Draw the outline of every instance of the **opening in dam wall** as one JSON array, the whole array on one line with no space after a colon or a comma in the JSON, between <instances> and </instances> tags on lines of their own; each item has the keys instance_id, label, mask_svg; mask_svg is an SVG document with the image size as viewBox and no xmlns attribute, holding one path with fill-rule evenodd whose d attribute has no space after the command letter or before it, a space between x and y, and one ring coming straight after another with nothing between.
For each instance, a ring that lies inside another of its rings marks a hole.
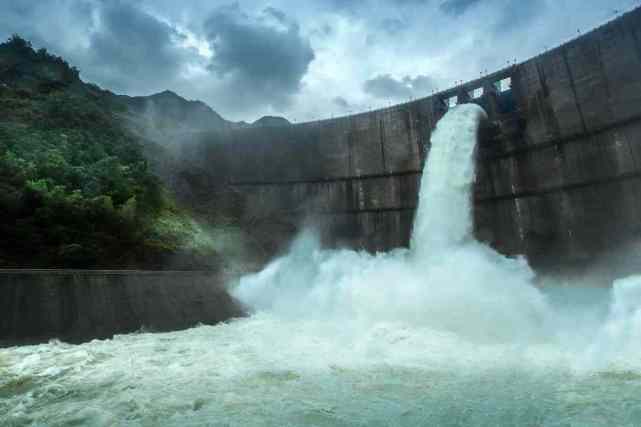
<instances>
[{"instance_id":1,"label":"opening in dam wall","mask_svg":"<svg viewBox=\"0 0 641 427\"><path fill-rule=\"evenodd\" d=\"M187 328L200 324L214 324L244 315L241 308L227 292L219 276L211 272L133 271L98 270L0 270L0 338L0 347L19 344L43 342L54 338L72 342L79 342L142 330L153 331L167 331Z\"/></svg>"},{"instance_id":2,"label":"opening in dam wall","mask_svg":"<svg viewBox=\"0 0 641 427\"><path fill-rule=\"evenodd\" d=\"M379 251L408 245L416 208L422 167L429 152L430 136L437 123L453 104L475 102L488 112L477 154L474 220L476 237L505 254L526 254L535 267L586 261L641 234L638 213L641 209L641 17L641 9L636 9L578 38L527 61L429 97L384 109L340 118L284 127L240 129L204 136L200 144L193 144L197 166L206 177L197 183L189 183L201 197L209 198L219 209L228 211L263 238L267 248L282 248L305 224L314 224L321 232L324 244Z\"/></svg>"}]
</instances>

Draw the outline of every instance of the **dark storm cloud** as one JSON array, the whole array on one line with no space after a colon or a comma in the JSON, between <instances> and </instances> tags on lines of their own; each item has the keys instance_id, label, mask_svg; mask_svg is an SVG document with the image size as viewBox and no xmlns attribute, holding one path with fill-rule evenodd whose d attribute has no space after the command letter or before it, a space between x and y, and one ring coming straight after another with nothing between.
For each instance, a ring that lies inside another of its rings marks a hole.
<instances>
[{"instance_id":1,"label":"dark storm cloud","mask_svg":"<svg viewBox=\"0 0 641 427\"><path fill-rule=\"evenodd\" d=\"M546 46L555 44L612 16L612 10L629 8L633 0L470 0L242 0L242 8L237 4L220 8L229 0L0 0L0 38L5 39L15 32L30 40L36 48L44 47L78 67L83 79L125 94L146 94L169 89L191 99L202 99L226 117L236 120L251 120L266 114L282 114L292 117L327 116L341 109L359 111L367 105L376 105L429 94L434 86L447 86L454 79L477 77L479 70L499 68L507 58L532 56ZM434 58L429 64L429 76L406 76L426 70L426 58Z\"/></svg>"},{"instance_id":2,"label":"dark storm cloud","mask_svg":"<svg viewBox=\"0 0 641 427\"><path fill-rule=\"evenodd\" d=\"M435 83L432 78L424 75L419 75L413 78L406 76L403 80L403 82L411 87L415 95L422 94L426 94L432 91L435 87Z\"/></svg>"},{"instance_id":3,"label":"dark storm cloud","mask_svg":"<svg viewBox=\"0 0 641 427\"><path fill-rule=\"evenodd\" d=\"M399 8L414 6L424 6L436 0L321 0L319 3L323 5L323 9L341 13L348 15L356 16L361 19L377 18L381 17L375 12L388 8L393 11Z\"/></svg>"},{"instance_id":4,"label":"dark storm cloud","mask_svg":"<svg viewBox=\"0 0 641 427\"><path fill-rule=\"evenodd\" d=\"M4 3L0 0L0 38L3 42L12 34L18 34L32 42L35 47L45 47L68 58L75 57L76 52L65 42L64 37L69 34L82 34L89 30L92 8L92 0L59 0L55 2L46 2L35 0L25 0L17 1L5 0Z\"/></svg>"},{"instance_id":5,"label":"dark storm cloud","mask_svg":"<svg viewBox=\"0 0 641 427\"><path fill-rule=\"evenodd\" d=\"M176 77L187 53L186 49L180 47L175 43L181 36L171 27L133 5L119 1L105 2L100 9L100 21L99 30L90 37L92 66L100 67L101 79L116 91L146 88L157 90L156 83L171 81Z\"/></svg>"},{"instance_id":6,"label":"dark storm cloud","mask_svg":"<svg viewBox=\"0 0 641 427\"><path fill-rule=\"evenodd\" d=\"M495 11L499 20L495 28L496 32L508 31L512 29L517 28L540 15L546 8L546 0L487 0L483 2L480 0L446 0L441 3L440 8L443 12L454 17L460 16L476 5L482 5Z\"/></svg>"},{"instance_id":7,"label":"dark storm cloud","mask_svg":"<svg viewBox=\"0 0 641 427\"><path fill-rule=\"evenodd\" d=\"M387 18L382 21L380 25L381 29L388 33L388 34L393 35L397 34L407 28L408 24L402 20L397 18Z\"/></svg>"},{"instance_id":8,"label":"dark storm cloud","mask_svg":"<svg viewBox=\"0 0 641 427\"><path fill-rule=\"evenodd\" d=\"M350 105L348 101L344 98L340 96L338 96L333 99L333 103L338 107L344 110L346 110L350 108Z\"/></svg>"},{"instance_id":9,"label":"dark storm cloud","mask_svg":"<svg viewBox=\"0 0 641 427\"><path fill-rule=\"evenodd\" d=\"M33 21L34 6L38 3L26 1L24 2L12 2L8 4L2 5L2 13L0 13L0 29L1 41L5 41L11 35L16 33L34 42L38 42L37 35L33 30L32 25L25 24Z\"/></svg>"},{"instance_id":10,"label":"dark storm cloud","mask_svg":"<svg viewBox=\"0 0 641 427\"><path fill-rule=\"evenodd\" d=\"M24 33L28 30L29 25L24 25L29 18L33 18L38 2L34 0L26 0L19 2L8 2L2 5L2 14L0 14L0 22L2 25L3 36L11 31L17 30L17 32Z\"/></svg>"},{"instance_id":11,"label":"dark storm cloud","mask_svg":"<svg viewBox=\"0 0 641 427\"><path fill-rule=\"evenodd\" d=\"M365 92L377 98L388 99L408 98L411 94L411 89L408 87L401 81L394 79L391 75L387 74L388 75L379 75L372 79L365 81L363 88Z\"/></svg>"},{"instance_id":12,"label":"dark storm cloud","mask_svg":"<svg viewBox=\"0 0 641 427\"><path fill-rule=\"evenodd\" d=\"M325 5L325 8L329 10L341 12L355 13L360 10L367 6L368 2L367 0L328 0Z\"/></svg>"},{"instance_id":13,"label":"dark storm cloud","mask_svg":"<svg viewBox=\"0 0 641 427\"><path fill-rule=\"evenodd\" d=\"M526 1L516 0L507 0L506 4L502 11L501 17L495 28L495 32L500 33L522 28L528 24L533 20L541 16L545 11L547 5L545 0L530 0Z\"/></svg>"},{"instance_id":14,"label":"dark storm cloud","mask_svg":"<svg viewBox=\"0 0 641 427\"><path fill-rule=\"evenodd\" d=\"M391 3L401 6L416 5L422 5L430 3L431 0L391 0Z\"/></svg>"},{"instance_id":15,"label":"dark storm cloud","mask_svg":"<svg viewBox=\"0 0 641 427\"><path fill-rule=\"evenodd\" d=\"M434 87L434 83L430 77L422 75L414 77L406 76L400 80L395 78L388 74L376 76L376 77L365 82L363 88L365 92L375 97L382 99L399 100L403 100L411 97L427 95Z\"/></svg>"},{"instance_id":16,"label":"dark storm cloud","mask_svg":"<svg viewBox=\"0 0 641 427\"><path fill-rule=\"evenodd\" d=\"M264 13L273 17L283 25L287 25L288 24L288 20L287 16L284 12L273 7L268 7L264 9L263 13Z\"/></svg>"},{"instance_id":17,"label":"dark storm cloud","mask_svg":"<svg viewBox=\"0 0 641 427\"><path fill-rule=\"evenodd\" d=\"M100 84L113 91L139 94L162 90L176 78L182 64L190 52L174 43L181 37L173 28L140 9L139 2L83 0L58 0L49 2L21 0L5 5L0 16L0 33L5 39L8 33L18 33L31 41L36 48L44 47L56 54L61 55L71 63L79 67L83 79Z\"/></svg>"},{"instance_id":18,"label":"dark storm cloud","mask_svg":"<svg viewBox=\"0 0 641 427\"><path fill-rule=\"evenodd\" d=\"M455 16L459 16L465 12L471 7L481 2L478 0L446 0L440 5L440 9L445 13L449 15Z\"/></svg>"},{"instance_id":19,"label":"dark storm cloud","mask_svg":"<svg viewBox=\"0 0 641 427\"><path fill-rule=\"evenodd\" d=\"M315 56L308 40L302 36L298 24L289 19L282 11L272 8L265 9L260 15L255 17L245 14L237 3L215 9L205 24L206 33L215 55L209 68L227 83L225 87L230 103L238 103L237 107L245 107L259 105L271 105L277 108L283 108L289 104L291 96L299 91L302 79Z\"/></svg>"}]
</instances>

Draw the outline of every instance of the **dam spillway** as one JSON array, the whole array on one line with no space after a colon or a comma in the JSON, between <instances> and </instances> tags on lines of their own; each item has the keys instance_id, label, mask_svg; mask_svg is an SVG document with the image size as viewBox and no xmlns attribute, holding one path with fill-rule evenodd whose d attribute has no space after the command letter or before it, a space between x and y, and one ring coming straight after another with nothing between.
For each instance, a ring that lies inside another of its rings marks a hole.
<instances>
[{"instance_id":1,"label":"dam spillway","mask_svg":"<svg viewBox=\"0 0 641 427\"><path fill-rule=\"evenodd\" d=\"M478 151L474 214L476 237L505 254L526 254L534 265L585 262L640 235L641 229L637 213L641 207L641 29L641 9L636 9L586 34L534 58L429 97L380 110L340 118L281 127L228 130L200 136L201 144L195 144L197 166L206 177L190 185L219 209L233 212L240 222L262 237L267 247L283 247L310 219L320 230L325 244L380 251L408 245L416 207L421 173L432 131L440 118L455 103L475 102L484 107L490 117Z\"/></svg>"}]
</instances>

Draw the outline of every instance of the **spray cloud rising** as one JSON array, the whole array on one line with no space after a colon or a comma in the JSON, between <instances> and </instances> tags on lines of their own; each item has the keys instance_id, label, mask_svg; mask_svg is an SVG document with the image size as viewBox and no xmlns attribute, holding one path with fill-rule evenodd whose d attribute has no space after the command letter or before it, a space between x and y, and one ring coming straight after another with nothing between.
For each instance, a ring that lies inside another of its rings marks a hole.
<instances>
[{"instance_id":1,"label":"spray cloud rising","mask_svg":"<svg viewBox=\"0 0 641 427\"><path fill-rule=\"evenodd\" d=\"M536 332L545 317L546 306L540 293L529 284L534 276L525 261L506 258L474 240L472 233L471 202L470 193L474 178L474 157L478 126L485 113L477 105L462 105L442 119L432 139L432 146L422 180L420 197L410 249L374 255L346 250L322 251L313 235L305 234L296 241L288 255L275 261L260 273L243 279L235 294L251 307L283 315L332 319L341 316L343 322L358 323L365 328L382 321L424 326L477 338L512 339L514 330L519 330L524 337Z\"/></svg>"},{"instance_id":2,"label":"spray cloud rising","mask_svg":"<svg viewBox=\"0 0 641 427\"><path fill-rule=\"evenodd\" d=\"M479 124L485 117L485 112L475 104L459 105L442 118L433 134L431 148L423 176L410 248L373 255L349 250L322 250L314 233L303 233L295 242L287 255L274 261L261 272L242 278L234 294L258 314L318 326L308 332L323 334L323 328L338 329L355 345L384 330L392 335L408 333L416 340L435 343L434 336L454 336L467 342L506 346L522 356L535 348L534 343L545 343L560 354L573 354L569 363L574 370L601 368L622 360L627 367L631 360L625 357L640 346L629 343L632 336L641 336L641 277L632 277L614 282L610 312L602 303L605 298L595 290L586 290L583 299L601 300L600 310L593 305L571 308L550 304L569 297L561 289L544 293L533 285L535 275L523 258L507 258L474 239L471 190L475 179L475 151ZM403 353L392 349L379 352L394 358L415 357L417 352ZM394 338L385 343L393 347Z\"/></svg>"}]
</instances>

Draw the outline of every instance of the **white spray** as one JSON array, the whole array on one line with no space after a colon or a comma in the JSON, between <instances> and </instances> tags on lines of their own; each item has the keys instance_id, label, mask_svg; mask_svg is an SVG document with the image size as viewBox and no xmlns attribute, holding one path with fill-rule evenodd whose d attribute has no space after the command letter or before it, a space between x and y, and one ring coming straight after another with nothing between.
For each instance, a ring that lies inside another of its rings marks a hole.
<instances>
[{"instance_id":1,"label":"white spray","mask_svg":"<svg viewBox=\"0 0 641 427\"><path fill-rule=\"evenodd\" d=\"M517 337L531 338L540 329L546 308L542 296L530 284L533 274L524 260L508 259L474 240L472 232L471 188L475 178L474 155L479 124L485 114L480 107L471 104L456 107L439 122L432 139L432 145L424 174L410 250L399 250L386 254L371 255L348 250L322 251L313 236L305 234L296 241L288 255L275 261L260 273L242 279L235 295L258 311L266 311L281 316L293 316L300 319L315 317L329 322L338 320L344 325L360 325L357 334L382 322L401 323L409 327L422 326L456 333L477 340L513 340Z\"/></svg>"}]
</instances>

